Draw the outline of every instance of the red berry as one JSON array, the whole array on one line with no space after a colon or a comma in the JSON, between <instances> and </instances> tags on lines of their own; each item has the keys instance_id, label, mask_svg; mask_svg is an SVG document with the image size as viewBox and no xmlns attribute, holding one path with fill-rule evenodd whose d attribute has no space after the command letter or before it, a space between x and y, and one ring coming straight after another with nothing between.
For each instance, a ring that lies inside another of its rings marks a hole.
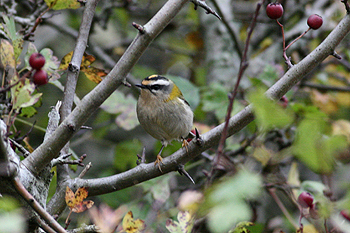
<instances>
[{"instance_id":1,"label":"red berry","mask_svg":"<svg viewBox=\"0 0 350 233\"><path fill-rule=\"evenodd\" d=\"M346 210L342 210L340 213L343 217L349 221L350 221L350 216L348 211Z\"/></svg>"},{"instance_id":2,"label":"red berry","mask_svg":"<svg viewBox=\"0 0 350 233\"><path fill-rule=\"evenodd\" d=\"M191 133L194 135L196 135L196 131L193 129L192 128ZM186 139L187 141L188 142L192 141L192 138L188 138Z\"/></svg>"},{"instance_id":3,"label":"red berry","mask_svg":"<svg viewBox=\"0 0 350 233\"><path fill-rule=\"evenodd\" d=\"M285 96L281 97L281 98L278 103L284 108L287 108L288 104L288 102L289 102L287 97Z\"/></svg>"},{"instance_id":4,"label":"red berry","mask_svg":"<svg viewBox=\"0 0 350 233\"><path fill-rule=\"evenodd\" d=\"M313 196L309 193L304 191L304 192L301 193L298 198L298 202L303 208L307 208L312 207L313 201L314 200Z\"/></svg>"},{"instance_id":5,"label":"red berry","mask_svg":"<svg viewBox=\"0 0 350 233\"><path fill-rule=\"evenodd\" d=\"M322 26L323 22L323 21L322 17L316 14L314 14L310 16L309 17L307 21L308 26L312 29L316 30Z\"/></svg>"},{"instance_id":6,"label":"red berry","mask_svg":"<svg viewBox=\"0 0 350 233\"><path fill-rule=\"evenodd\" d=\"M283 7L280 3L276 2L277 3L271 3L267 5L266 9L266 13L268 17L272 19L276 19L280 18L283 14Z\"/></svg>"},{"instance_id":7,"label":"red berry","mask_svg":"<svg viewBox=\"0 0 350 233\"><path fill-rule=\"evenodd\" d=\"M34 53L30 56L29 61L29 63L32 68L38 70L42 68L44 66L45 62L45 58L42 54L38 53Z\"/></svg>"},{"instance_id":8,"label":"red berry","mask_svg":"<svg viewBox=\"0 0 350 233\"><path fill-rule=\"evenodd\" d=\"M34 73L33 78L33 83L38 86L40 86L48 83L48 76L46 72L46 71L39 69L41 70L38 70Z\"/></svg>"}]
</instances>

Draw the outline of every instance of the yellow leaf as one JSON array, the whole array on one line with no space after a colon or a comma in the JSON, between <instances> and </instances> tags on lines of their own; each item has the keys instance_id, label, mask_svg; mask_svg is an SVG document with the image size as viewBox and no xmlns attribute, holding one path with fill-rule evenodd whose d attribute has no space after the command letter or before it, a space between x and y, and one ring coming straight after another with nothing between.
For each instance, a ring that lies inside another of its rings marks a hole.
<instances>
[{"instance_id":1,"label":"yellow leaf","mask_svg":"<svg viewBox=\"0 0 350 233\"><path fill-rule=\"evenodd\" d=\"M15 58L14 49L12 45L9 41L3 39L1 40L0 49L0 57L1 63L4 68L10 68L15 69L16 65Z\"/></svg>"},{"instance_id":2,"label":"yellow leaf","mask_svg":"<svg viewBox=\"0 0 350 233\"><path fill-rule=\"evenodd\" d=\"M75 0L45 0L45 1L49 8L53 9L53 10L70 9L76 9L80 7L81 7L81 3L79 1Z\"/></svg>"},{"instance_id":3,"label":"yellow leaf","mask_svg":"<svg viewBox=\"0 0 350 233\"><path fill-rule=\"evenodd\" d=\"M91 66L90 65L97 59L91 55L84 53L82 60L80 70L81 68L81 72L83 72L88 79L96 83L98 83L102 81L101 77L103 77L107 75L107 74L104 70ZM61 63L59 67L60 70L67 70L71 61L73 53L73 51L71 51L62 58Z\"/></svg>"},{"instance_id":4,"label":"yellow leaf","mask_svg":"<svg viewBox=\"0 0 350 233\"><path fill-rule=\"evenodd\" d=\"M81 70L85 75L88 79L96 83L98 83L102 81L101 77L103 77L107 75L108 74L101 69L93 67L89 67L87 68L82 68L82 70Z\"/></svg>"},{"instance_id":5,"label":"yellow leaf","mask_svg":"<svg viewBox=\"0 0 350 233\"><path fill-rule=\"evenodd\" d=\"M332 135L341 135L346 136L348 142L350 142L350 122L346 120L338 120L334 122L333 121L332 128Z\"/></svg>"},{"instance_id":6,"label":"yellow leaf","mask_svg":"<svg viewBox=\"0 0 350 233\"><path fill-rule=\"evenodd\" d=\"M140 232L144 230L146 226L143 220L138 219L136 220L133 219L133 216L132 211L130 211L124 216L122 226L123 226L123 230L128 233L136 233Z\"/></svg>"},{"instance_id":7,"label":"yellow leaf","mask_svg":"<svg viewBox=\"0 0 350 233\"><path fill-rule=\"evenodd\" d=\"M71 52L70 52L63 57L59 66L59 70L67 70L70 62L72 58L73 52L72 50Z\"/></svg>"},{"instance_id":8,"label":"yellow leaf","mask_svg":"<svg viewBox=\"0 0 350 233\"><path fill-rule=\"evenodd\" d=\"M267 164L270 160L272 156L272 152L267 149L264 145L263 145L256 147L254 150L253 157L257 160L264 166L268 165Z\"/></svg>"},{"instance_id":9,"label":"yellow leaf","mask_svg":"<svg viewBox=\"0 0 350 233\"><path fill-rule=\"evenodd\" d=\"M71 208L74 207L75 203L76 203L75 196L72 190L67 186L66 188L65 199L67 206Z\"/></svg>"},{"instance_id":10,"label":"yellow leaf","mask_svg":"<svg viewBox=\"0 0 350 233\"><path fill-rule=\"evenodd\" d=\"M91 208L93 206L94 202L90 200L85 201L81 202L80 202L75 205L72 209L72 211L78 213L83 212L87 209Z\"/></svg>"},{"instance_id":11,"label":"yellow leaf","mask_svg":"<svg viewBox=\"0 0 350 233\"><path fill-rule=\"evenodd\" d=\"M67 206L74 212L79 213L85 211L85 210L90 208L93 206L94 202L90 200L86 201L83 200L88 196L88 193L87 188L83 187L79 188L74 194L72 190L67 186L66 188L66 192L65 199Z\"/></svg>"},{"instance_id":12,"label":"yellow leaf","mask_svg":"<svg viewBox=\"0 0 350 233\"><path fill-rule=\"evenodd\" d=\"M76 202L81 202L88 196L88 192L86 188L84 187L79 188L75 193L75 196Z\"/></svg>"},{"instance_id":13,"label":"yellow leaf","mask_svg":"<svg viewBox=\"0 0 350 233\"><path fill-rule=\"evenodd\" d=\"M319 231L317 231L317 230L313 225L309 224L307 226L306 224L303 228L303 233L319 233Z\"/></svg>"},{"instance_id":14,"label":"yellow leaf","mask_svg":"<svg viewBox=\"0 0 350 233\"><path fill-rule=\"evenodd\" d=\"M82 60L81 67L87 68L88 67L96 60L95 57L86 53L84 53Z\"/></svg>"},{"instance_id":15,"label":"yellow leaf","mask_svg":"<svg viewBox=\"0 0 350 233\"><path fill-rule=\"evenodd\" d=\"M289 171L287 180L289 185L291 186L295 186L296 187L300 186L300 180L299 176L298 165L296 161L292 162L291 166ZM296 189L294 189L292 190L295 197L295 198L299 197L296 195L298 194Z\"/></svg>"}]
</instances>

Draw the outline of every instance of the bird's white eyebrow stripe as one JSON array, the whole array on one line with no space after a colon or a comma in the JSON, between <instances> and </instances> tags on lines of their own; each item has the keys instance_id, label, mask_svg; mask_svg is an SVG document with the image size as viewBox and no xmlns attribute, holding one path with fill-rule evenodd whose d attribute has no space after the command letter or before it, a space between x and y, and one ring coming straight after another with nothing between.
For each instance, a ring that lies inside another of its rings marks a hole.
<instances>
[{"instance_id":1,"label":"bird's white eyebrow stripe","mask_svg":"<svg viewBox=\"0 0 350 233\"><path fill-rule=\"evenodd\" d=\"M158 80L157 80L150 84L153 85L162 85L166 86L169 85L169 81L160 79Z\"/></svg>"}]
</instances>

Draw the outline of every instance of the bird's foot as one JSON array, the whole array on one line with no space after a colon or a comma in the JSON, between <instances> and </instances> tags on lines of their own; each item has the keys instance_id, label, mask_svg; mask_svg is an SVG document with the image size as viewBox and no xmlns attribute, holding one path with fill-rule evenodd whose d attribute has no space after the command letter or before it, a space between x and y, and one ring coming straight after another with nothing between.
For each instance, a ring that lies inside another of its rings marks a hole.
<instances>
[{"instance_id":1,"label":"bird's foot","mask_svg":"<svg viewBox=\"0 0 350 233\"><path fill-rule=\"evenodd\" d=\"M159 170L163 173L161 168L161 164L163 164L162 160L163 162L163 159L159 153L157 156L157 158L154 163L154 165L158 165Z\"/></svg>"},{"instance_id":2,"label":"bird's foot","mask_svg":"<svg viewBox=\"0 0 350 233\"><path fill-rule=\"evenodd\" d=\"M183 147L185 147L187 154L188 152L188 146L189 144L187 140L185 139L183 139L182 146Z\"/></svg>"}]
</instances>

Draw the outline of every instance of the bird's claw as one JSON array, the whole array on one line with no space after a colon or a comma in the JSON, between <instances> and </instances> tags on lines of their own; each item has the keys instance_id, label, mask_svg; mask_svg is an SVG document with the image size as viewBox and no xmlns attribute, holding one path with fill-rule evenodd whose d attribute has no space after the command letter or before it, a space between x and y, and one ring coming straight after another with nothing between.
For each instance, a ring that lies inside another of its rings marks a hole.
<instances>
[{"instance_id":1,"label":"bird's claw","mask_svg":"<svg viewBox=\"0 0 350 233\"><path fill-rule=\"evenodd\" d=\"M163 159L160 155L159 153L157 156L157 158L154 163L154 165L158 165L159 170L163 173L161 168L161 164L163 164L162 160L163 162Z\"/></svg>"},{"instance_id":2,"label":"bird's claw","mask_svg":"<svg viewBox=\"0 0 350 233\"><path fill-rule=\"evenodd\" d=\"M183 147L185 147L187 154L188 152L188 146L189 144L187 140L185 139L183 139L182 146Z\"/></svg>"}]
</instances>

